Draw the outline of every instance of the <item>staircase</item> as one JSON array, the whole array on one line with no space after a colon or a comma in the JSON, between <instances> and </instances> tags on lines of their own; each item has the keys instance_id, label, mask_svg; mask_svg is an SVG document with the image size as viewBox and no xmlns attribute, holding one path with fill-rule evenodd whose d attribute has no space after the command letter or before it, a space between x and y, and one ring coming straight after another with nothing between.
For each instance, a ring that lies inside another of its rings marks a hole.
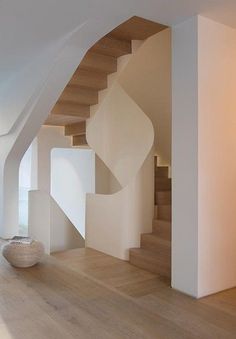
<instances>
[{"instance_id":1,"label":"staircase","mask_svg":"<svg viewBox=\"0 0 236 339\"><path fill-rule=\"evenodd\" d=\"M155 165L155 217L153 221L153 226L152 233L141 235L141 239L140 248L134 248L130 249L130 263L138 267L157 274L164 277L170 278L171 272L171 180L168 176L168 167L159 167Z\"/></svg>"},{"instance_id":2,"label":"staircase","mask_svg":"<svg viewBox=\"0 0 236 339\"><path fill-rule=\"evenodd\" d=\"M132 40L144 40L166 28L167 27L139 17L133 17L120 25L96 43L86 54L69 82L65 88L45 123L45 125L58 126L63 126L65 131L65 135L71 137L73 146L87 146L86 133L86 121L90 116L91 106L99 104L99 92L107 88L108 84L108 76L113 73L117 72L117 68L118 58L125 55L132 53ZM168 177L168 167L155 167L155 184L156 218L153 222L153 232L149 234L142 234L141 239L141 248L135 248L130 250L130 262L135 265L147 270L169 277L170 275L170 239L171 228L170 224L171 214L171 181Z\"/></svg>"},{"instance_id":3,"label":"staircase","mask_svg":"<svg viewBox=\"0 0 236 339\"><path fill-rule=\"evenodd\" d=\"M73 146L82 146L87 145L86 136L86 121L90 116L90 112L91 106L98 104L99 100L99 92L107 88L108 84L108 75L117 72L117 61L119 57L132 53L132 40L144 40L166 28L166 26L135 16L123 23L101 39L88 51L58 100L56 104L44 124L54 126L65 126L65 136L71 136Z\"/></svg>"}]
</instances>

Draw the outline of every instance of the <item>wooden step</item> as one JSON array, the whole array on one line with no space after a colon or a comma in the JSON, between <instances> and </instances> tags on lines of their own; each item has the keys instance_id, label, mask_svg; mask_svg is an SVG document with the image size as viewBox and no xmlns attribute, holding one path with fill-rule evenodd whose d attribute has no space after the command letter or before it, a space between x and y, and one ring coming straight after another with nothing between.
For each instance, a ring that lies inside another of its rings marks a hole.
<instances>
[{"instance_id":1,"label":"wooden step","mask_svg":"<svg viewBox=\"0 0 236 339\"><path fill-rule=\"evenodd\" d=\"M157 208L157 218L161 220L163 220L170 221L171 219L171 205L158 205Z\"/></svg>"},{"instance_id":2,"label":"wooden step","mask_svg":"<svg viewBox=\"0 0 236 339\"><path fill-rule=\"evenodd\" d=\"M69 83L71 85L75 85L92 89L97 90L101 90L107 88L107 75L108 74L99 72L83 69L78 69L74 74L71 79Z\"/></svg>"},{"instance_id":3,"label":"wooden step","mask_svg":"<svg viewBox=\"0 0 236 339\"><path fill-rule=\"evenodd\" d=\"M156 167L155 168L155 176L157 177L161 177L168 178L168 174L169 170L167 166L158 166Z\"/></svg>"},{"instance_id":4,"label":"wooden step","mask_svg":"<svg viewBox=\"0 0 236 339\"><path fill-rule=\"evenodd\" d=\"M70 136L81 135L81 134L85 135L86 133L86 121L84 121L74 124L70 124L65 126L65 136Z\"/></svg>"},{"instance_id":5,"label":"wooden step","mask_svg":"<svg viewBox=\"0 0 236 339\"><path fill-rule=\"evenodd\" d=\"M105 36L94 45L90 50L90 52L94 52L100 54L116 57L117 58L123 55L130 54L132 51L131 41L123 40L116 39L110 36Z\"/></svg>"},{"instance_id":6,"label":"wooden step","mask_svg":"<svg viewBox=\"0 0 236 339\"><path fill-rule=\"evenodd\" d=\"M63 92L60 98L60 100L78 104L87 105L93 105L98 103L98 91L78 86L70 86L68 85Z\"/></svg>"},{"instance_id":7,"label":"wooden step","mask_svg":"<svg viewBox=\"0 0 236 339\"><path fill-rule=\"evenodd\" d=\"M140 248L132 248L134 249L130 249L130 263L138 267L156 274L169 278L171 269L170 270L171 265L171 261L170 257L166 258L161 257L158 253L155 253L155 251L150 251L146 249Z\"/></svg>"},{"instance_id":8,"label":"wooden step","mask_svg":"<svg viewBox=\"0 0 236 339\"><path fill-rule=\"evenodd\" d=\"M84 118L86 119L90 117L90 107L89 105L85 105L77 104L72 102L68 102L58 101L51 112L51 114L56 115L61 115L66 116L66 115L70 116L74 116Z\"/></svg>"},{"instance_id":9,"label":"wooden step","mask_svg":"<svg viewBox=\"0 0 236 339\"><path fill-rule=\"evenodd\" d=\"M77 135L72 137L73 142L72 143L73 146L83 146L87 145L86 135L85 134L81 135L83 134L79 135Z\"/></svg>"},{"instance_id":10,"label":"wooden step","mask_svg":"<svg viewBox=\"0 0 236 339\"><path fill-rule=\"evenodd\" d=\"M157 191L156 194L156 204L159 205L167 205L171 204L171 191Z\"/></svg>"},{"instance_id":11,"label":"wooden step","mask_svg":"<svg viewBox=\"0 0 236 339\"><path fill-rule=\"evenodd\" d=\"M149 37L159 32L167 27L158 23L139 17L135 16L133 16L125 22L120 25L108 34L119 39L130 40L145 40Z\"/></svg>"},{"instance_id":12,"label":"wooden step","mask_svg":"<svg viewBox=\"0 0 236 339\"><path fill-rule=\"evenodd\" d=\"M160 254L160 256L170 256L171 252L171 244L169 240L166 240L158 237L158 235L154 233L150 233L148 234L142 234L141 237L141 248L143 248L147 249L151 251L155 251L155 252Z\"/></svg>"},{"instance_id":13,"label":"wooden step","mask_svg":"<svg viewBox=\"0 0 236 339\"><path fill-rule=\"evenodd\" d=\"M155 191L164 191L168 190L167 191L171 190L171 180L170 178L166 178L156 177L155 180Z\"/></svg>"},{"instance_id":14,"label":"wooden step","mask_svg":"<svg viewBox=\"0 0 236 339\"><path fill-rule=\"evenodd\" d=\"M160 220L158 219L154 219L153 222L153 233L157 234L160 238L171 241L171 222L167 221Z\"/></svg>"},{"instance_id":15,"label":"wooden step","mask_svg":"<svg viewBox=\"0 0 236 339\"><path fill-rule=\"evenodd\" d=\"M80 64L79 69L84 69L92 71L102 72L108 74L113 73L117 71L117 58L110 56L95 53L91 52L88 52Z\"/></svg>"},{"instance_id":16,"label":"wooden step","mask_svg":"<svg viewBox=\"0 0 236 339\"><path fill-rule=\"evenodd\" d=\"M74 124L80 122L81 122L81 118L76 116L62 115L54 115L50 114L44 123L44 125L57 126L64 126L70 124Z\"/></svg>"}]
</instances>

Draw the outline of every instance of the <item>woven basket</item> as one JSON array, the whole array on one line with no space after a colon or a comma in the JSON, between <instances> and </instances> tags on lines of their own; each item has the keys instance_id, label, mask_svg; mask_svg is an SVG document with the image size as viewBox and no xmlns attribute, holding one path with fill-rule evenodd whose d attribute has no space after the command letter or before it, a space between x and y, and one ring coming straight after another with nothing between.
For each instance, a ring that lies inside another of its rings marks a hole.
<instances>
[{"instance_id":1,"label":"woven basket","mask_svg":"<svg viewBox=\"0 0 236 339\"><path fill-rule=\"evenodd\" d=\"M2 250L2 254L11 265L15 267L25 268L33 266L39 262L44 254L44 248L43 244L37 241L33 241L31 244L11 243L9 243L3 246Z\"/></svg>"}]
</instances>

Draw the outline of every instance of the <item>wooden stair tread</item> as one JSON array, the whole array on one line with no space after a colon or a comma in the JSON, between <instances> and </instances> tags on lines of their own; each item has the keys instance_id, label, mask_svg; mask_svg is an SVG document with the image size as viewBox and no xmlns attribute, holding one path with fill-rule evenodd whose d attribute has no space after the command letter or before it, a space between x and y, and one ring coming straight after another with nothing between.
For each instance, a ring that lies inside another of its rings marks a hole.
<instances>
[{"instance_id":1,"label":"wooden stair tread","mask_svg":"<svg viewBox=\"0 0 236 339\"><path fill-rule=\"evenodd\" d=\"M169 204L167 205L158 205L157 208L157 218L162 220L171 221L171 205Z\"/></svg>"},{"instance_id":2,"label":"wooden stair tread","mask_svg":"<svg viewBox=\"0 0 236 339\"><path fill-rule=\"evenodd\" d=\"M90 117L90 106L88 105L84 105L71 102L63 101L58 101L51 112L52 115L62 115L67 116L65 115L79 117L84 118L86 119Z\"/></svg>"},{"instance_id":3,"label":"wooden stair tread","mask_svg":"<svg viewBox=\"0 0 236 339\"><path fill-rule=\"evenodd\" d=\"M107 55L112 56L117 58L124 55L129 54L132 52L131 40L121 40L108 35L98 41L90 50L90 52L95 52L95 53Z\"/></svg>"},{"instance_id":4,"label":"wooden stair tread","mask_svg":"<svg viewBox=\"0 0 236 339\"><path fill-rule=\"evenodd\" d=\"M168 27L163 25L137 16L133 16L125 22L120 25L110 32L109 35L110 36L120 39L133 40L145 40L149 37Z\"/></svg>"},{"instance_id":5,"label":"wooden stair tread","mask_svg":"<svg viewBox=\"0 0 236 339\"><path fill-rule=\"evenodd\" d=\"M156 167L155 168L155 177L158 178L156 177L161 178L168 178L169 168L166 166L158 166Z\"/></svg>"},{"instance_id":6,"label":"wooden stair tread","mask_svg":"<svg viewBox=\"0 0 236 339\"><path fill-rule=\"evenodd\" d=\"M169 190L165 190L167 191L156 191L156 204L159 205L166 205L171 204L171 191Z\"/></svg>"},{"instance_id":7,"label":"wooden stair tread","mask_svg":"<svg viewBox=\"0 0 236 339\"><path fill-rule=\"evenodd\" d=\"M78 123L84 120L85 119L76 116L62 115L51 115L53 114L49 115L47 119L44 123L44 125L53 126L65 126L65 125Z\"/></svg>"},{"instance_id":8,"label":"wooden stair tread","mask_svg":"<svg viewBox=\"0 0 236 339\"><path fill-rule=\"evenodd\" d=\"M170 191L171 189L171 180L170 178L156 177L155 180L155 191L162 191L166 190Z\"/></svg>"},{"instance_id":9,"label":"wooden stair tread","mask_svg":"<svg viewBox=\"0 0 236 339\"><path fill-rule=\"evenodd\" d=\"M170 277L170 271L171 259L167 257L164 261L163 258L159 254L149 250L141 248L131 248L130 251L130 263L138 267L149 271L158 274L168 277Z\"/></svg>"},{"instance_id":10,"label":"wooden stair tread","mask_svg":"<svg viewBox=\"0 0 236 339\"><path fill-rule=\"evenodd\" d=\"M60 100L73 103L85 105L94 105L98 103L98 91L96 90L91 89L79 86L70 86L68 85L63 92L60 98Z\"/></svg>"},{"instance_id":11,"label":"wooden stair tread","mask_svg":"<svg viewBox=\"0 0 236 339\"><path fill-rule=\"evenodd\" d=\"M160 238L171 241L171 223L172 222L163 220L155 219L153 221L153 233L157 235Z\"/></svg>"},{"instance_id":12,"label":"wooden stair tread","mask_svg":"<svg viewBox=\"0 0 236 339\"><path fill-rule=\"evenodd\" d=\"M165 257L166 259L169 255L170 257L171 245L170 240L167 240L159 237L157 234L153 233L148 233L150 234L142 234L141 237L141 248L144 248L149 250L154 251L160 255Z\"/></svg>"},{"instance_id":13,"label":"wooden stair tread","mask_svg":"<svg viewBox=\"0 0 236 339\"><path fill-rule=\"evenodd\" d=\"M69 124L65 126L65 135L67 136L71 136L82 135L80 134L85 135L86 133L86 121L84 121L74 124Z\"/></svg>"},{"instance_id":14,"label":"wooden stair tread","mask_svg":"<svg viewBox=\"0 0 236 339\"><path fill-rule=\"evenodd\" d=\"M75 146L84 146L88 145L87 142L86 138L86 134L82 134L80 135L76 135L72 137L72 145Z\"/></svg>"},{"instance_id":15,"label":"wooden stair tread","mask_svg":"<svg viewBox=\"0 0 236 339\"><path fill-rule=\"evenodd\" d=\"M89 50L81 62L79 68L79 69L92 70L99 72L102 72L106 74L110 74L116 72L117 70L117 58L111 56L90 52Z\"/></svg>"},{"instance_id":16,"label":"wooden stair tread","mask_svg":"<svg viewBox=\"0 0 236 339\"><path fill-rule=\"evenodd\" d=\"M80 68L79 67L72 77L69 83L71 85L75 85L96 90L101 90L107 88L107 73L97 72L93 70L89 70Z\"/></svg>"}]
</instances>

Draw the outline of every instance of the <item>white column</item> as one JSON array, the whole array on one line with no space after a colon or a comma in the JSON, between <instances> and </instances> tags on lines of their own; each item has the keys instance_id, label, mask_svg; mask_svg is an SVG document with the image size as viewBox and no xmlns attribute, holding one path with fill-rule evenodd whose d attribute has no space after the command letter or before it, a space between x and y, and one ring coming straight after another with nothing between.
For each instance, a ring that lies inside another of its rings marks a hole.
<instances>
[{"instance_id":1,"label":"white column","mask_svg":"<svg viewBox=\"0 0 236 339\"><path fill-rule=\"evenodd\" d=\"M173 179L173 188L172 255L172 287L195 297L201 297L236 286L236 167L236 48L236 30L203 17L195 17L175 27L173 31L173 131L172 139Z\"/></svg>"},{"instance_id":2,"label":"white column","mask_svg":"<svg viewBox=\"0 0 236 339\"><path fill-rule=\"evenodd\" d=\"M197 17L195 17L174 27L172 36L173 42L172 82L173 80L172 109L172 178L173 182L172 191L172 287L192 296L197 297L198 291L198 66L197 62L198 44L198 22Z\"/></svg>"}]
</instances>

